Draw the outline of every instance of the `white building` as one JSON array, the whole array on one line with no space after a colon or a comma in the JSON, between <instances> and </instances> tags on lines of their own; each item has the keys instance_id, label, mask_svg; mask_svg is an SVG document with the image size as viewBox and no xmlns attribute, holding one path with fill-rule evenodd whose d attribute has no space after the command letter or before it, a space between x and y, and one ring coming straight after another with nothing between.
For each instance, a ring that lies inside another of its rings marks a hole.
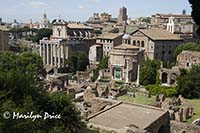
<instances>
[{"instance_id":1,"label":"white building","mask_svg":"<svg viewBox=\"0 0 200 133\"><path fill-rule=\"evenodd\" d=\"M71 24L68 23L61 19L59 19L53 21L53 34L49 40L46 39L40 40L40 55L43 59L43 62L45 66L52 66L58 68L62 68L66 67L66 61L68 58L69 52L74 51L82 51L87 53L87 55L89 51L89 47L95 43L95 39L93 39L93 29L84 25L75 23Z\"/></svg>"},{"instance_id":2,"label":"white building","mask_svg":"<svg viewBox=\"0 0 200 133\"><path fill-rule=\"evenodd\" d=\"M44 14L42 19L40 23L39 22L39 27L40 29L45 28L51 28L51 24L48 18L47 19L47 14Z\"/></svg>"}]
</instances>

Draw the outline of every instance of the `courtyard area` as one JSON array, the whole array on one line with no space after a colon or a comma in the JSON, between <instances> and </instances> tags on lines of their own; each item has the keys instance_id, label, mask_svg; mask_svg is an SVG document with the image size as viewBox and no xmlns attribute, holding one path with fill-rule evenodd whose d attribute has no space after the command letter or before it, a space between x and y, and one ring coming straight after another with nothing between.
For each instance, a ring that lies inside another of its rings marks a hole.
<instances>
[{"instance_id":1,"label":"courtyard area","mask_svg":"<svg viewBox=\"0 0 200 133\"><path fill-rule=\"evenodd\" d=\"M147 97L145 93L141 92L135 92L135 97L134 97L128 95L124 95L117 98L119 100L123 102L126 102L132 104L136 104L147 105L152 106L154 104L155 100L155 96L151 96L150 98ZM188 103L192 105L194 108L194 115L185 122L190 123L191 123L195 120L199 118L200 114L200 99L186 99ZM166 98L169 99L173 99L171 98Z\"/></svg>"}]
</instances>

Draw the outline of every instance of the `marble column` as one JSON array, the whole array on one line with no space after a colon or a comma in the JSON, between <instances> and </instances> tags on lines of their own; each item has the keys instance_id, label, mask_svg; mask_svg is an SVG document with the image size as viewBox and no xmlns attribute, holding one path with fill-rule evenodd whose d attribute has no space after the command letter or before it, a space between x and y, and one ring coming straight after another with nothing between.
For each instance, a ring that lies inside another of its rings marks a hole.
<instances>
[{"instance_id":1,"label":"marble column","mask_svg":"<svg viewBox=\"0 0 200 133\"><path fill-rule=\"evenodd\" d=\"M51 44L50 46L51 52L50 56L51 54L51 64L53 67L53 45Z\"/></svg>"},{"instance_id":2,"label":"marble column","mask_svg":"<svg viewBox=\"0 0 200 133\"><path fill-rule=\"evenodd\" d=\"M130 61L126 60L127 67L126 68L126 81L124 82L128 83L129 81L129 62Z\"/></svg>"},{"instance_id":3,"label":"marble column","mask_svg":"<svg viewBox=\"0 0 200 133\"><path fill-rule=\"evenodd\" d=\"M58 67L61 67L61 48L59 44L58 51Z\"/></svg>"},{"instance_id":4,"label":"marble column","mask_svg":"<svg viewBox=\"0 0 200 133\"><path fill-rule=\"evenodd\" d=\"M56 60L55 56L56 57L55 44L53 46L53 60L54 58L53 63L54 67L56 64L55 60Z\"/></svg>"},{"instance_id":5,"label":"marble column","mask_svg":"<svg viewBox=\"0 0 200 133\"><path fill-rule=\"evenodd\" d=\"M43 59L43 64L46 64L45 57L46 57L45 52L46 54L45 49L45 44L43 44L43 57L42 55Z\"/></svg>"},{"instance_id":6,"label":"marble column","mask_svg":"<svg viewBox=\"0 0 200 133\"><path fill-rule=\"evenodd\" d=\"M40 45L40 55L42 58L42 42Z\"/></svg>"},{"instance_id":7,"label":"marble column","mask_svg":"<svg viewBox=\"0 0 200 133\"><path fill-rule=\"evenodd\" d=\"M140 65L138 65L137 78L136 84L139 85L141 84L139 84L140 72Z\"/></svg>"},{"instance_id":8,"label":"marble column","mask_svg":"<svg viewBox=\"0 0 200 133\"><path fill-rule=\"evenodd\" d=\"M65 46L61 45L62 58L62 67L65 67L65 58L64 47Z\"/></svg>"},{"instance_id":9,"label":"marble column","mask_svg":"<svg viewBox=\"0 0 200 133\"><path fill-rule=\"evenodd\" d=\"M49 65L49 44L47 44L47 49L46 47L47 51L47 65Z\"/></svg>"},{"instance_id":10,"label":"marble column","mask_svg":"<svg viewBox=\"0 0 200 133\"><path fill-rule=\"evenodd\" d=\"M54 59L55 65L57 68L57 45L55 45L54 50L55 50L55 54Z\"/></svg>"}]
</instances>

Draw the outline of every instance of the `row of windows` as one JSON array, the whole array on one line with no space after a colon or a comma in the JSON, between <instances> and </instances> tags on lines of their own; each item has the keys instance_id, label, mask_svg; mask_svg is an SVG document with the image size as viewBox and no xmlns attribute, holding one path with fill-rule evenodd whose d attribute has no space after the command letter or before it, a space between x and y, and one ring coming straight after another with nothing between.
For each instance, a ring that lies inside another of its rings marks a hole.
<instances>
[{"instance_id":1,"label":"row of windows","mask_svg":"<svg viewBox=\"0 0 200 133\"><path fill-rule=\"evenodd\" d=\"M103 43L112 43L114 41L107 39L109 40L101 39L100 38L100 42Z\"/></svg>"},{"instance_id":2,"label":"row of windows","mask_svg":"<svg viewBox=\"0 0 200 133\"><path fill-rule=\"evenodd\" d=\"M141 41L137 40L139 41L133 40L132 44L135 46L142 47L146 46L145 45L144 41ZM125 40L125 42L123 43L127 44L131 44L131 40Z\"/></svg>"},{"instance_id":3,"label":"row of windows","mask_svg":"<svg viewBox=\"0 0 200 133\"><path fill-rule=\"evenodd\" d=\"M133 44L134 46L143 47L144 47L144 43L145 45L144 41L138 41L140 40L136 41L134 39Z\"/></svg>"}]
</instances>

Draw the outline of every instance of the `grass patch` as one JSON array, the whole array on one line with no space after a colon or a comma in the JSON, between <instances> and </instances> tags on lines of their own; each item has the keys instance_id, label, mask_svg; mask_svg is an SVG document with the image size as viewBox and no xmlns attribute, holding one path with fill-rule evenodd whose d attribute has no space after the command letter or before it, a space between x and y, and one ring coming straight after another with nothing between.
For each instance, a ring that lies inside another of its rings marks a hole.
<instances>
[{"instance_id":1,"label":"grass patch","mask_svg":"<svg viewBox=\"0 0 200 133\"><path fill-rule=\"evenodd\" d=\"M145 105L153 105L155 101L155 97L153 95L151 98L147 98L144 93L140 92L137 92L136 95L136 97L133 97L126 95L119 97L118 96L118 100L123 101L121 102L133 103Z\"/></svg>"},{"instance_id":2,"label":"grass patch","mask_svg":"<svg viewBox=\"0 0 200 133\"><path fill-rule=\"evenodd\" d=\"M200 118L200 99L194 99L192 100L188 100L188 102L192 105L194 109L194 113L195 113L191 118L187 119L187 123L191 124L193 121L199 118Z\"/></svg>"}]
</instances>

